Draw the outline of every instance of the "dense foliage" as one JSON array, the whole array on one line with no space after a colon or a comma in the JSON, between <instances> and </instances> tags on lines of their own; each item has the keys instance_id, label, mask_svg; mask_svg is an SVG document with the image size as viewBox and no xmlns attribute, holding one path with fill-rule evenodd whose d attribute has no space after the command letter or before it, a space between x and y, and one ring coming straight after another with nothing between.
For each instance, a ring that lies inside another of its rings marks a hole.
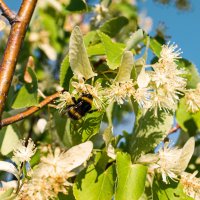
<instances>
[{"instance_id":1,"label":"dense foliage","mask_svg":"<svg viewBox=\"0 0 200 200\"><path fill-rule=\"evenodd\" d=\"M39 107L38 111L17 122L14 121L0 129L0 146L1 158L0 165L2 190L0 194L0 199L56 199L97 200L178 199L200 199L200 179L195 176L199 166L200 96L200 78L196 67L189 61L181 57L181 52L175 44L168 42L164 32L158 28L155 35L147 34L151 27L151 20L147 17L141 16L135 1L123 0L103 0L98 4L91 1L87 3L83 0L39 0L27 32L7 99L3 119L22 113L28 108ZM0 49L2 55L5 48L10 26L6 23L1 38ZM59 91L59 97L42 107L40 102ZM188 1L176 1L177 7L188 8ZM159 1L166 4L171 1Z\"/></svg>"}]
</instances>

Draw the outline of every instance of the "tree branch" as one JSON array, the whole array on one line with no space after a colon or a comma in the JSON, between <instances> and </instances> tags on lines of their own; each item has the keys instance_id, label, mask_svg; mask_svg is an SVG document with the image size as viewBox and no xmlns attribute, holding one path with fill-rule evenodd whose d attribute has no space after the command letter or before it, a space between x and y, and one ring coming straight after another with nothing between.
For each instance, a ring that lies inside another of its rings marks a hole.
<instances>
[{"instance_id":1,"label":"tree branch","mask_svg":"<svg viewBox=\"0 0 200 200\"><path fill-rule=\"evenodd\" d=\"M0 120L2 115L5 103L12 79L19 54L26 32L29 23L33 13L35 7L37 2L37 0L23 0L23 1L20 8L18 13L12 23L11 29L7 44L0 66ZM4 5L2 0L0 0L1 4L1 6Z\"/></svg>"},{"instance_id":2,"label":"tree branch","mask_svg":"<svg viewBox=\"0 0 200 200\"><path fill-rule=\"evenodd\" d=\"M2 15L8 20L10 24L12 24L16 16L9 8L4 2L3 0L0 0L0 8L2 12Z\"/></svg>"},{"instance_id":3,"label":"tree branch","mask_svg":"<svg viewBox=\"0 0 200 200\"><path fill-rule=\"evenodd\" d=\"M169 135L176 132L176 131L180 129L180 125L177 124L175 127L171 128L169 132L168 131L168 135Z\"/></svg>"},{"instance_id":4,"label":"tree branch","mask_svg":"<svg viewBox=\"0 0 200 200\"><path fill-rule=\"evenodd\" d=\"M52 101L60 96L60 92L56 92L56 93L52 95L47 97L41 102L40 102L38 106L35 106L31 107L24 111L20 113L10 117L4 119L0 122L0 126L1 128L10 124L14 123L23 119L31 115L41 109L46 105L50 103Z\"/></svg>"}]
</instances>

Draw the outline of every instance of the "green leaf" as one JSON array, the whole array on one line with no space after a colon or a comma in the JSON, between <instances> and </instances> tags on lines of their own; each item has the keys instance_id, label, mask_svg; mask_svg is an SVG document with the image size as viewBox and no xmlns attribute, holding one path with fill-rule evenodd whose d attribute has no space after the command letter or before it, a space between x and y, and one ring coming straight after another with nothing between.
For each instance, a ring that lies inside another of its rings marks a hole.
<instances>
[{"instance_id":1,"label":"green leaf","mask_svg":"<svg viewBox=\"0 0 200 200\"><path fill-rule=\"evenodd\" d=\"M131 27L135 28L134 29L135 31L136 27L137 29L138 23L136 25L136 20L138 17L138 10L137 6L135 6L128 2L123 1L119 1L121 2L116 3L115 8L121 12L122 12L124 16L127 16L127 18L131 19Z\"/></svg>"},{"instance_id":2,"label":"green leaf","mask_svg":"<svg viewBox=\"0 0 200 200\"><path fill-rule=\"evenodd\" d=\"M82 172L77 176L73 189L76 200L111 200L114 192L115 174L115 170L113 165L109 167L106 171L103 172L96 169L94 165L90 165L87 170Z\"/></svg>"},{"instance_id":3,"label":"green leaf","mask_svg":"<svg viewBox=\"0 0 200 200\"><path fill-rule=\"evenodd\" d=\"M61 64L60 71L60 86L67 90L69 89L69 84L71 77L72 79L73 74L71 70L69 61L69 57L70 56L66 55Z\"/></svg>"},{"instance_id":4,"label":"green leaf","mask_svg":"<svg viewBox=\"0 0 200 200\"><path fill-rule=\"evenodd\" d=\"M132 34L128 41L127 42L126 46L126 50L132 50L130 49L135 48L138 43L143 39L144 39L144 33L142 29L140 29L138 30Z\"/></svg>"},{"instance_id":5,"label":"green leaf","mask_svg":"<svg viewBox=\"0 0 200 200\"><path fill-rule=\"evenodd\" d=\"M162 45L156 40L154 38L150 38L150 47L154 54L158 57L160 57L160 53L162 49Z\"/></svg>"},{"instance_id":6,"label":"green leaf","mask_svg":"<svg viewBox=\"0 0 200 200\"><path fill-rule=\"evenodd\" d=\"M114 136L113 135L113 127L111 126L107 126L109 127L106 127L103 133L103 139L105 142L105 143L107 147L112 140Z\"/></svg>"},{"instance_id":7,"label":"green leaf","mask_svg":"<svg viewBox=\"0 0 200 200\"><path fill-rule=\"evenodd\" d=\"M67 194L59 193L58 195L58 199L61 200L76 200L73 194L73 192L72 187L69 187L68 189L68 193Z\"/></svg>"},{"instance_id":8,"label":"green leaf","mask_svg":"<svg viewBox=\"0 0 200 200\"><path fill-rule=\"evenodd\" d=\"M101 122L103 117L103 112L97 111L91 114L88 114L82 124L79 130L81 132L82 136L82 142L89 140L91 137L99 133L100 127Z\"/></svg>"},{"instance_id":9,"label":"green leaf","mask_svg":"<svg viewBox=\"0 0 200 200\"><path fill-rule=\"evenodd\" d=\"M200 112L194 113L187 112L187 106L185 100L185 98L182 98L179 102L179 106L177 110L176 111L176 119L181 128L182 129L190 134L190 136L194 136L200 128Z\"/></svg>"},{"instance_id":10,"label":"green leaf","mask_svg":"<svg viewBox=\"0 0 200 200\"><path fill-rule=\"evenodd\" d=\"M1 153L2 155L6 155L12 152L14 148L17 144L19 140L19 132L17 128L13 125L8 125L10 126L5 127L0 130L0 147Z\"/></svg>"},{"instance_id":11,"label":"green leaf","mask_svg":"<svg viewBox=\"0 0 200 200\"><path fill-rule=\"evenodd\" d=\"M55 128L59 137L62 142L63 142L63 138L65 134L66 129L65 129L67 121L67 117L61 117L59 113L60 112L54 112L53 114L53 118L55 122Z\"/></svg>"},{"instance_id":12,"label":"green leaf","mask_svg":"<svg viewBox=\"0 0 200 200\"><path fill-rule=\"evenodd\" d=\"M88 46L96 44L97 41L97 44L100 40L100 37L99 39L98 35L96 31L92 31L88 32L86 35L85 34L83 38L85 46L87 47Z\"/></svg>"},{"instance_id":13,"label":"green leaf","mask_svg":"<svg viewBox=\"0 0 200 200\"><path fill-rule=\"evenodd\" d=\"M67 5L67 10L72 11L79 11L86 10L87 9L87 5L84 0L71 0L68 6Z\"/></svg>"},{"instance_id":14,"label":"green leaf","mask_svg":"<svg viewBox=\"0 0 200 200\"><path fill-rule=\"evenodd\" d=\"M131 51L125 51L122 58L121 63L119 67L119 70L117 75L115 81L121 82L130 80L132 70L134 63L133 56Z\"/></svg>"},{"instance_id":15,"label":"green leaf","mask_svg":"<svg viewBox=\"0 0 200 200\"><path fill-rule=\"evenodd\" d=\"M173 122L173 115L169 113L165 113L164 111L160 111L160 112L157 117L154 116L153 111L149 111L144 115L141 116L138 121L134 130L133 136L131 141L130 142L130 150L131 154L133 157L133 159L136 159L141 155L153 150L167 135L172 126Z\"/></svg>"},{"instance_id":16,"label":"green leaf","mask_svg":"<svg viewBox=\"0 0 200 200\"><path fill-rule=\"evenodd\" d=\"M138 200L142 194L144 190L145 184L146 179L147 167L139 164L132 164L130 155L129 154L121 153L117 153L116 165L117 171L118 182L115 196L115 200L127 200L129 199L134 200Z\"/></svg>"},{"instance_id":17,"label":"green leaf","mask_svg":"<svg viewBox=\"0 0 200 200\"><path fill-rule=\"evenodd\" d=\"M20 90L14 102L12 107L16 109L21 108L29 107L38 105L38 103L37 92L32 92L28 87L24 86L20 89Z\"/></svg>"},{"instance_id":18,"label":"green leaf","mask_svg":"<svg viewBox=\"0 0 200 200\"><path fill-rule=\"evenodd\" d=\"M120 17L116 17L107 21L100 27L100 31L111 37L113 37L119 33L124 26L128 24L128 22L129 22L127 18L123 16L118 16Z\"/></svg>"},{"instance_id":19,"label":"green leaf","mask_svg":"<svg viewBox=\"0 0 200 200\"><path fill-rule=\"evenodd\" d=\"M167 200L171 199L176 200L193 200L193 198L187 196L183 191L183 187L180 183L172 181L170 181L170 184L165 184L162 180L158 180L157 178L158 177L154 178L152 190L153 194L153 199L156 200Z\"/></svg>"},{"instance_id":20,"label":"green leaf","mask_svg":"<svg viewBox=\"0 0 200 200\"><path fill-rule=\"evenodd\" d=\"M101 55L105 54L105 50L103 44L102 43L98 43L98 44L91 46L90 45L87 49L87 52L89 57L96 55Z\"/></svg>"},{"instance_id":21,"label":"green leaf","mask_svg":"<svg viewBox=\"0 0 200 200\"><path fill-rule=\"evenodd\" d=\"M111 38L103 33L99 31L98 32L99 37L100 37L105 49L105 51L107 58L107 63L109 67L109 68L113 70L118 68L120 64L124 49L124 45L119 43L116 43L112 42Z\"/></svg>"},{"instance_id":22,"label":"green leaf","mask_svg":"<svg viewBox=\"0 0 200 200\"><path fill-rule=\"evenodd\" d=\"M88 114L86 116L79 120L72 120L68 118L67 121L65 133L63 137L63 141L66 146L69 147L73 146L82 142L84 142L90 139L90 138L98 133L99 133L100 126L101 120L102 122L103 113L99 111Z\"/></svg>"},{"instance_id":23,"label":"green leaf","mask_svg":"<svg viewBox=\"0 0 200 200\"><path fill-rule=\"evenodd\" d=\"M2 193L1 191L0 198L2 200L11 200L11 198L10 198L13 192L14 188L10 188L6 189L6 191ZM13 197L12 199L14 199Z\"/></svg>"},{"instance_id":24,"label":"green leaf","mask_svg":"<svg viewBox=\"0 0 200 200\"><path fill-rule=\"evenodd\" d=\"M49 38L51 46L53 46L58 52L62 50L61 47L61 46L58 41L58 36L59 32L58 30L58 26L54 17L54 16L49 13L45 12L43 10L39 12L39 18L41 18L40 20L44 29L49 33Z\"/></svg>"},{"instance_id":25,"label":"green leaf","mask_svg":"<svg viewBox=\"0 0 200 200\"><path fill-rule=\"evenodd\" d=\"M81 32L78 26L76 26L73 30L70 38L69 47L69 59L71 68L74 74L81 76L82 76L86 79L96 76L96 73L93 72L90 63L83 40L83 37Z\"/></svg>"},{"instance_id":26,"label":"green leaf","mask_svg":"<svg viewBox=\"0 0 200 200\"><path fill-rule=\"evenodd\" d=\"M113 117L113 113L114 103L111 103L107 106L106 110L106 114L108 121L109 126L112 127L113 125L113 119L112 121Z\"/></svg>"},{"instance_id":27,"label":"green leaf","mask_svg":"<svg viewBox=\"0 0 200 200\"><path fill-rule=\"evenodd\" d=\"M12 106L12 107L16 109L21 108L23 108L33 106L37 106L38 104L38 90L37 92L38 87L37 78L35 73L29 66L28 71L32 79L32 82L30 83L25 83L22 87L17 95L17 96Z\"/></svg>"},{"instance_id":28,"label":"green leaf","mask_svg":"<svg viewBox=\"0 0 200 200\"><path fill-rule=\"evenodd\" d=\"M178 66L185 69L187 73L186 78L188 79L187 84L187 88L196 88L196 86L200 81L200 76L197 68L194 64L189 61L185 59L179 59L178 65L180 65Z\"/></svg>"}]
</instances>

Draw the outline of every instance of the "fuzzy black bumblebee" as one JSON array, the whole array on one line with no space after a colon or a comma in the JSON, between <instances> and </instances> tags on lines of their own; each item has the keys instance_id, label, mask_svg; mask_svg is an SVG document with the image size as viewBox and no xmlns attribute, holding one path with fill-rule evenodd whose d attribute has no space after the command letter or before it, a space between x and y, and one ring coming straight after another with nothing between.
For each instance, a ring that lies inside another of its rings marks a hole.
<instances>
[{"instance_id":1,"label":"fuzzy black bumblebee","mask_svg":"<svg viewBox=\"0 0 200 200\"><path fill-rule=\"evenodd\" d=\"M84 93L83 95L76 100L73 96L73 99L72 97L74 104L70 105L68 105L66 111L68 115L71 119L78 120L82 118L84 116L91 111L92 106L93 98L91 94L86 94Z\"/></svg>"}]
</instances>

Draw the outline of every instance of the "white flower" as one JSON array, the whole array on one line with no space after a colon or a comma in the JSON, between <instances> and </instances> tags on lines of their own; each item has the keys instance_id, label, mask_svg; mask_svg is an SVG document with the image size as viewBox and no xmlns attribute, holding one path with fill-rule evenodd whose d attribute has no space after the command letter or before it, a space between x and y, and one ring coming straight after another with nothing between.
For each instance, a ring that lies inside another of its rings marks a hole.
<instances>
[{"instance_id":1,"label":"white flower","mask_svg":"<svg viewBox=\"0 0 200 200\"><path fill-rule=\"evenodd\" d=\"M96 4L94 8L94 12L96 15L93 19L95 23L95 25L99 25L97 24L101 23L102 20L106 18L106 16L107 16L109 15L108 8L107 8L104 6L100 4Z\"/></svg>"},{"instance_id":2,"label":"white flower","mask_svg":"<svg viewBox=\"0 0 200 200\"><path fill-rule=\"evenodd\" d=\"M180 54L181 55L182 54L181 49L177 49L178 47L178 45L173 44L175 43L171 44L170 43L169 41L167 45L163 45L160 54L159 62L166 63L175 63L173 62L178 61L176 60L181 58Z\"/></svg>"},{"instance_id":3,"label":"white flower","mask_svg":"<svg viewBox=\"0 0 200 200\"><path fill-rule=\"evenodd\" d=\"M130 81L119 82L115 82L107 89L105 93L106 93L106 98L108 99L109 103L113 102L117 102L120 105L124 103L124 101L126 101L128 97L130 97L135 94L134 82L133 84L132 80L128 80Z\"/></svg>"},{"instance_id":4,"label":"white flower","mask_svg":"<svg viewBox=\"0 0 200 200\"><path fill-rule=\"evenodd\" d=\"M40 200L55 199L60 192L66 194L68 191L68 187L72 185L68 180L71 177L75 175L75 172L72 172L72 170L84 164L91 154L93 147L92 142L88 141L87 142L77 145L71 148L67 152L62 152L60 148L55 149L54 153L50 150L49 154L45 157L43 156L40 163L38 165L33 171L32 178L24 183L17 199L25 199L29 200L34 199Z\"/></svg>"},{"instance_id":5,"label":"white flower","mask_svg":"<svg viewBox=\"0 0 200 200\"><path fill-rule=\"evenodd\" d=\"M26 140L21 140L19 141L17 146L15 147L17 148L14 148L13 153L14 155L13 154L13 159L14 161L25 162L25 161L29 162L31 158L35 153L36 152L36 148L34 143L30 137L26 146Z\"/></svg>"},{"instance_id":6,"label":"white flower","mask_svg":"<svg viewBox=\"0 0 200 200\"><path fill-rule=\"evenodd\" d=\"M183 76L186 72L182 69L178 69L178 67L175 61L180 57L180 50L176 51L177 45L172 45L168 44L163 46L160 54L161 56L158 62L154 64L150 65L152 70L145 71L145 68L142 69L137 79L138 88L133 96L143 110L144 114L148 110L154 110L154 114L157 115L158 110L163 110L166 112L173 111L177 108L177 104L179 100L179 95L182 95L185 91L186 86L187 82Z\"/></svg>"},{"instance_id":7,"label":"white flower","mask_svg":"<svg viewBox=\"0 0 200 200\"><path fill-rule=\"evenodd\" d=\"M136 100L139 105L144 111L145 113L151 106L151 102L150 102L152 90L149 88L145 88L147 87L141 88L140 87L138 88L137 89L134 95L134 99Z\"/></svg>"},{"instance_id":8,"label":"white flower","mask_svg":"<svg viewBox=\"0 0 200 200\"><path fill-rule=\"evenodd\" d=\"M154 110L154 114L156 117L159 110L164 110L165 112L169 112L169 110L171 110L175 111L177 104L175 100L174 101L173 92L172 94L168 93L168 91L164 88L160 87L160 88L154 90L151 94L151 98L149 102L149 109L153 109Z\"/></svg>"},{"instance_id":9,"label":"white flower","mask_svg":"<svg viewBox=\"0 0 200 200\"><path fill-rule=\"evenodd\" d=\"M143 11L143 13L142 11L139 15L138 23L141 28L147 33L149 33L152 29L153 21L151 17L147 16L147 13Z\"/></svg>"},{"instance_id":10,"label":"white flower","mask_svg":"<svg viewBox=\"0 0 200 200\"><path fill-rule=\"evenodd\" d=\"M59 109L60 113L61 112L69 105L73 105L74 103L74 102L69 92L65 91L60 93L60 98L56 101L59 103L56 108Z\"/></svg>"},{"instance_id":11,"label":"white flower","mask_svg":"<svg viewBox=\"0 0 200 200\"><path fill-rule=\"evenodd\" d=\"M165 183L168 183L167 177L169 177L174 180L177 180L179 175L183 174L182 173L186 168L191 158L194 151L194 148L195 142L194 138L190 138L186 143L183 148L179 149L177 147L171 148L168 147L168 143L165 143L164 147L160 149L158 153L156 154L151 154L143 155L138 161L138 162L143 163L149 163L149 170L152 171L156 171L156 172L161 174L162 178Z\"/></svg>"},{"instance_id":12,"label":"white flower","mask_svg":"<svg viewBox=\"0 0 200 200\"><path fill-rule=\"evenodd\" d=\"M74 81L70 84L75 88L73 91L74 96L76 94L82 95L80 94L84 93L88 93L86 85L84 80L82 76L81 78L79 75L78 80L78 82Z\"/></svg>"},{"instance_id":13,"label":"white flower","mask_svg":"<svg viewBox=\"0 0 200 200\"><path fill-rule=\"evenodd\" d=\"M156 64L152 65L153 70L151 73L151 81L155 84L157 88L164 85L165 86L169 85L169 86L173 88L173 91L184 91L186 86L186 79L182 77L186 72L182 69L178 69L176 63L165 64L165 65L161 63L154 63Z\"/></svg>"},{"instance_id":14,"label":"white flower","mask_svg":"<svg viewBox=\"0 0 200 200\"><path fill-rule=\"evenodd\" d=\"M143 68L137 78L137 83L139 87L140 88L144 88L148 86L151 80L150 76L149 76L148 72L145 71L145 68Z\"/></svg>"},{"instance_id":15,"label":"white flower","mask_svg":"<svg viewBox=\"0 0 200 200\"><path fill-rule=\"evenodd\" d=\"M42 118L40 119L39 119L37 123L37 127L40 133L43 133L45 130L45 128L47 124L47 120L43 118Z\"/></svg>"},{"instance_id":16,"label":"white flower","mask_svg":"<svg viewBox=\"0 0 200 200\"><path fill-rule=\"evenodd\" d=\"M155 166L160 173L162 174L162 178L165 183L167 183L167 176L168 176L172 179L177 179L177 176L179 172L177 169L177 165L179 165L179 160L181 156L182 150L177 148L173 148L173 149L168 148L167 144L165 144L164 148L162 148L159 152L159 159Z\"/></svg>"},{"instance_id":17,"label":"white flower","mask_svg":"<svg viewBox=\"0 0 200 200\"><path fill-rule=\"evenodd\" d=\"M98 82L96 82L94 88L92 85L86 84L87 89L89 94L91 94L92 95L94 104L97 109L100 110L105 107L105 105L104 100L105 102L103 90L101 84Z\"/></svg>"},{"instance_id":18,"label":"white flower","mask_svg":"<svg viewBox=\"0 0 200 200\"><path fill-rule=\"evenodd\" d=\"M185 172L181 174L181 177L180 181L183 186L183 189L186 194L191 197L195 199L196 200L200 200L200 179L195 177L198 172L199 171L197 171L192 174Z\"/></svg>"},{"instance_id":19,"label":"white flower","mask_svg":"<svg viewBox=\"0 0 200 200\"><path fill-rule=\"evenodd\" d=\"M116 155L115 150L111 143L109 143L107 147L107 155L111 158L115 160L116 159Z\"/></svg>"},{"instance_id":20,"label":"white flower","mask_svg":"<svg viewBox=\"0 0 200 200\"><path fill-rule=\"evenodd\" d=\"M186 103L188 107L187 111L188 110L190 112L194 113L200 111L200 83L198 84L196 89L190 89L186 91L185 92L185 97Z\"/></svg>"}]
</instances>

